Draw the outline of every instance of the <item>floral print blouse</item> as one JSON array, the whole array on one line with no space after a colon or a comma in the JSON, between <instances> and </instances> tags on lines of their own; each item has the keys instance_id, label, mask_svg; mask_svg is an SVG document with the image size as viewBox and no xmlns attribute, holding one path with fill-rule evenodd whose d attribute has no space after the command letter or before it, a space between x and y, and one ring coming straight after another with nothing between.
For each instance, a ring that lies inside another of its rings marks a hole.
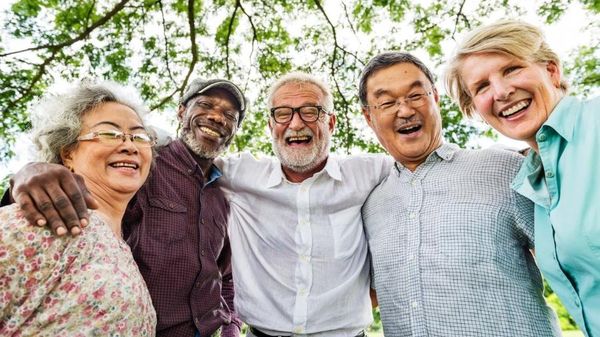
<instances>
[{"instance_id":1,"label":"floral print blouse","mask_svg":"<svg viewBox=\"0 0 600 337\"><path fill-rule=\"evenodd\" d=\"M92 212L89 224L79 236L55 236L49 229L29 225L16 204L0 208L0 336L155 336L156 316L147 287L134 261L128 245L114 234L98 213Z\"/></svg>"}]
</instances>

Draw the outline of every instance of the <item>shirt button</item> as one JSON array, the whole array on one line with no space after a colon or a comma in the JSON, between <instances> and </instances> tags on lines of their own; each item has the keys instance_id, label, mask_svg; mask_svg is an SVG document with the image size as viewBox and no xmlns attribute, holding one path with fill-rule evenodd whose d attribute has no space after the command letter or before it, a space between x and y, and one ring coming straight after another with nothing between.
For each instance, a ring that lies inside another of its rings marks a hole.
<instances>
[{"instance_id":1,"label":"shirt button","mask_svg":"<svg viewBox=\"0 0 600 337\"><path fill-rule=\"evenodd\" d=\"M576 307L580 307L580 305L579 301L575 301L575 303Z\"/></svg>"},{"instance_id":2,"label":"shirt button","mask_svg":"<svg viewBox=\"0 0 600 337\"><path fill-rule=\"evenodd\" d=\"M298 326L294 328L294 333L301 333L303 332L303 328L300 326Z\"/></svg>"},{"instance_id":3,"label":"shirt button","mask_svg":"<svg viewBox=\"0 0 600 337\"><path fill-rule=\"evenodd\" d=\"M416 216L417 215L413 212L412 211L409 215L409 216L410 219L414 219Z\"/></svg>"},{"instance_id":4,"label":"shirt button","mask_svg":"<svg viewBox=\"0 0 600 337\"><path fill-rule=\"evenodd\" d=\"M547 138L545 134L543 133L538 136L538 141L540 142L544 142Z\"/></svg>"},{"instance_id":5,"label":"shirt button","mask_svg":"<svg viewBox=\"0 0 600 337\"><path fill-rule=\"evenodd\" d=\"M205 251L203 248L200 253L201 253L202 257L203 256L205 255Z\"/></svg>"},{"instance_id":6,"label":"shirt button","mask_svg":"<svg viewBox=\"0 0 600 337\"><path fill-rule=\"evenodd\" d=\"M409 259L411 262L414 258L414 254L410 254L412 255L409 255Z\"/></svg>"},{"instance_id":7,"label":"shirt button","mask_svg":"<svg viewBox=\"0 0 600 337\"><path fill-rule=\"evenodd\" d=\"M196 317L195 316L194 321L196 325L200 325L200 322L198 318Z\"/></svg>"},{"instance_id":8,"label":"shirt button","mask_svg":"<svg viewBox=\"0 0 600 337\"><path fill-rule=\"evenodd\" d=\"M412 180L414 181L411 181L411 186L414 186L412 187L416 186L416 181Z\"/></svg>"},{"instance_id":9,"label":"shirt button","mask_svg":"<svg viewBox=\"0 0 600 337\"><path fill-rule=\"evenodd\" d=\"M549 178L553 178L554 176L553 172L549 171L546 172L546 177Z\"/></svg>"},{"instance_id":10,"label":"shirt button","mask_svg":"<svg viewBox=\"0 0 600 337\"><path fill-rule=\"evenodd\" d=\"M193 170L191 169L189 169L187 170L188 174L192 174L193 172Z\"/></svg>"},{"instance_id":11,"label":"shirt button","mask_svg":"<svg viewBox=\"0 0 600 337\"><path fill-rule=\"evenodd\" d=\"M413 301L411 304L412 308L417 308L418 306L418 305L417 301Z\"/></svg>"}]
</instances>

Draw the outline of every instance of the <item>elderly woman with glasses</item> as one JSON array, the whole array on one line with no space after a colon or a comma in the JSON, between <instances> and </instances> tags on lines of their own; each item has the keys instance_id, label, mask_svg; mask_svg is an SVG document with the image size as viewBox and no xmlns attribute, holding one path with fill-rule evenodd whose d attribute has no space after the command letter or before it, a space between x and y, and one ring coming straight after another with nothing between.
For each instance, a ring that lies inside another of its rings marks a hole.
<instances>
[{"instance_id":1,"label":"elderly woman with glasses","mask_svg":"<svg viewBox=\"0 0 600 337\"><path fill-rule=\"evenodd\" d=\"M86 230L78 236L55 237L49 228L29 225L17 204L0 208L0 335L5 336L112 336L151 336L155 335L156 315L146 285L133 259L129 247L121 238L121 221L127 204L147 178L151 165L154 140L145 127L141 117L144 110L137 99L123 87L109 83L82 83L67 94L49 97L43 100L32 116L34 140L42 160L65 166L82 177L91 194L98 203L98 209L92 212Z\"/></svg>"},{"instance_id":2,"label":"elderly woman with glasses","mask_svg":"<svg viewBox=\"0 0 600 337\"><path fill-rule=\"evenodd\" d=\"M508 137L527 142L532 149L513 183L513 189L535 202L535 236L536 258L543 273L581 329L589 337L600 337L600 182L597 177L600 170L600 157L597 152L600 146L600 99L582 100L567 95L567 85L563 77L558 56L548 45L539 29L527 23L512 20L498 22L475 30L460 44L455 56L450 61L446 80L449 91L467 117L477 114L493 128Z\"/></svg>"}]
</instances>

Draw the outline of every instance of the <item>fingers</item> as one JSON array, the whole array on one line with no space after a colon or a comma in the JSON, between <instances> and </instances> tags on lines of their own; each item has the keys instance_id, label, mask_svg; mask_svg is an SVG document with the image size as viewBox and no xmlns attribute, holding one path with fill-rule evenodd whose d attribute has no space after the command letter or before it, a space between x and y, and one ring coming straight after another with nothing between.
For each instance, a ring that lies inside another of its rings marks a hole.
<instances>
[{"instance_id":1,"label":"fingers","mask_svg":"<svg viewBox=\"0 0 600 337\"><path fill-rule=\"evenodd\" d=\"M21 207L25 216L29 222L39 225L48 225L57 235L63 235L69 232L75 235L81 233L81 228L87 224L89 215L86 205L86 200L90 202L92 207L97 207L97 203L87 190L82 178L74 175L62 165L42 163L35 163L28 166L20 172L15 175L14 183L13 198Z\"/></svg>"}]
</instances>

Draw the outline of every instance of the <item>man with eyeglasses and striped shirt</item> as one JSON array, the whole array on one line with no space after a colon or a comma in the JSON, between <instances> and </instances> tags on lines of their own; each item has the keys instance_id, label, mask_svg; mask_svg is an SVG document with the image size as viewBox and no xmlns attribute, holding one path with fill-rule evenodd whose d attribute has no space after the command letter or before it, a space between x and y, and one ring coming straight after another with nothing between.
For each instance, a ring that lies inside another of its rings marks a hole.
<instances>
[{"instance_id":1,"label":"man with eyeglasses and striped shirt","mask_svg":"<svg viewBox=\"0 0 600 337\"><path fill-rule=\"evenodd\" d=\"M510 183L519 169L523 157L515 152L503 150L464 150L443 141L439 97L432 74L422 62L410 54L395 52L377 55L367 64L361 75L359 93L365 119L383 146L395 160L395 165L382 183L373 190L361 211L371 255L375 287L379 302L385 337L467 336L561 336L555 315L544 301L542 279L531 252L533 248L533 206L530 201L511 190Z\"/></svg>"}]
</instances>

